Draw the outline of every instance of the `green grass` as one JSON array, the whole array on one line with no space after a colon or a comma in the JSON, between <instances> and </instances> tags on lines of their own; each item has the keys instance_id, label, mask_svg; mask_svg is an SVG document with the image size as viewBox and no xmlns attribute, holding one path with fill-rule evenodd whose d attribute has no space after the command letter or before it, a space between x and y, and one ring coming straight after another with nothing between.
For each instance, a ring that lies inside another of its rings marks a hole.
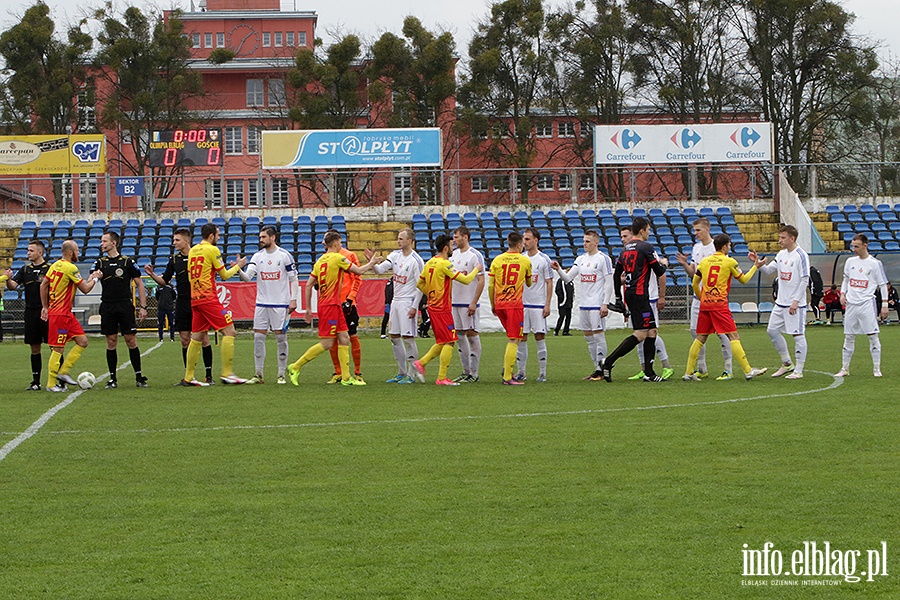
<instances>
[{"instance_id":1,"label":"green grass","mask_svg":"<svg viewBox=\"0 0 900 600\"><path fill-rule=\"evenodd\" d=\"M860 338L850 378L830 390L831 374L840 367L841 328L810 327L807 377L800 381L771 380L650 384L624 381L638 369L634 353L618 362L614 384L579 381L591 369L581 337L549 339L549 383L513 388L498 385L504 338L485 335L481 383L453 389L383 384L395 371L389 343L374 336L363 338L365 389L325 385L332 369L325 355L303 369L300 388L276 385L179 389L170 387L181 375L180 344L167 342L143 360L152 388L134 389L129 368L119 374L121 389L86 391L0 463L0 596L12 598L759 598L819 598L856 593L858 597L896 598L900 461L896 382L900 370L891 353L900 341L900 328L883 328L884 380L872 379L868 345ZM831 587L748 588L742 582L742 544L758 550L769 540L788 557L807 540L862 551L888 543L888 577ZM21 391L29 380L26 345L7 342L0 346L6 389L0 395L0 447L66 396ZM752 365L777 367L778 359L762 327L740 330ZM662 330L679 377L691 339L684 326L669 326ZM106 371L102 342L94 338L76 370ZM252 338L238 336L236 372L247 377L252 371ZM290 339L293 358L315 341L308 334ZM268 376L274 381L275 341L270 339ZM717 348L710 347L711 371L722 365ZM612 349L626 332L607 334ZM530 379L537 374L533 346ZM156 339L140 340L146 350Z\"/></svg>"}]
</instances>

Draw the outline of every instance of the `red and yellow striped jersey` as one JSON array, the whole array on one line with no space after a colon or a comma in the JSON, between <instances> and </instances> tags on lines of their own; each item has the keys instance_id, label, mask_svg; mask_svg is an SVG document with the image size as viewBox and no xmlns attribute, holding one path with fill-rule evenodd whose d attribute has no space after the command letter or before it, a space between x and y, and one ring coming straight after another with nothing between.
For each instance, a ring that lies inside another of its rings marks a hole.
<instances>
[{"instance_id":1,"label":"red and yellow striped jersey","mask_svg":"<svg viewBox=\"0 0 900 600\"><path fill-rule=\"evenodd\" d=\"M215 281L216 273L225 268L221 253L217 247L204 240L190 249L188 260L188 272L191 291L191 304L200 304L218 301L217 285Z\"/></svg>"},{"instance_id":2,"label":"red and yellow striped jersey","mask_svg":"<svg viewBox=\"0 0 900 600\"><path fill-rule=\"evenodd\" d=\"M496 257L492 262L489 274L490 279L489 286L493 289L494 309L523 307L523 292L526 285L530 286L532 277L531 261L525 254L506 252Z\"/></svg>"},{"instance_id":3,"label":"red and yellow striped jersey","mask_svg":"<svg viewBox=\"0 0 900 600\"><path fill-rule=\"evenodd\" d=\"M728 309L728 299L732 278L737 279L742 283L749 282L756 270L755 265L745 274L735 259L720 252L716 253L702 260L697 267L692 283L696 294L700 300L701 310L711 310Z\"/></svg>"},{"instance_id":4,"label":"red and yellow striped jersey","mask_svg":"<svg viewBox=\"0 0 900 600\"><path fill-rule=\"evenodd\" d=\"M474 280L480 270L476 269L467 274L462 274L454 268L450 260L439 255L426 262L419 278L418 287L426 296L429 309L433 309L448 312L452 310L451 297L451 281L456 281L467 284Z\"/></svg>"},{"instance_id":5,"label":"red and yellow striped jersey","mask_svg":"<svg viewBox=\"0 0 900 600\"><path fill-rule=\"evenodd\" d=\"M320 257L315 264L312 272L318 283L318 305L340 305L342 301L342 291L345 274L351 267L351 262L343 254L334 252L327 252Z\"/></svg>"},{"instance_id":6,"label":"red and yellow striped jersey","mask_svg":"<svg viewBox=\"0 0 900 600\"><path fill-rule=\"evenodd\" d=\"M53 314L63 314L71 311L77 286L83 279L76 265L64 259L60 259L50 266L45 277L49 280L49 300L48 313Z\"/></svg>"}]
</instances>

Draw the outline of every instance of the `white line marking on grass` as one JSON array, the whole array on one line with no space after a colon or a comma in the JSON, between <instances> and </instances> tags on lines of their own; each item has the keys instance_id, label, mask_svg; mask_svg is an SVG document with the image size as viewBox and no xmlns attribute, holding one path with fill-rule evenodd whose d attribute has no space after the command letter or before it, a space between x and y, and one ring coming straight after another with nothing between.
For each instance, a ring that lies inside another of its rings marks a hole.
<instances>
[{"instance_id":1,"label":"white line marking on grass","mask_svg":"<svg viewBox=\"0 0 900 600\"><path fill-rule=\"evenodd\" d=\"M72 403L83 393L88 390L79 389L69 395L61 402L47 411L25 431L19 434L12 440L0 448L0 461L2 461L17 447L22 443L32 437L54 416L60 411ZM154 346L141 354L142 357L147 355L164 344L161 340ZM122 370L132 363L130 360L118 367L117 371ZM107 373L97 379L97 384L110 375Z\"/></svg>"},{"instance_id":2,"label":"white line marking on grass","mask_svg":"<svg viewBox=\"0 0 900 600\"><path fill-rule=\"evenodd\" d=\"M407 418L376 420L320 422L266 425L232 425L209 427L188 427L157 429L111 430L64 430L51 432L47 435L61 435L99 433L120 434L199 432L254 430L267 430L353 426L426 423L494 419L511 419L630 412L720 405L783 397L799 396L828 391L837 388L844 383L843 378L838 378L829 373L808 371L814 373L831 376L834 380L830 385L816 389L712 401L631 407L625 407L525 413L517 413L494 415L473 415L463 416Z\"/></svg>"}]
</instances>

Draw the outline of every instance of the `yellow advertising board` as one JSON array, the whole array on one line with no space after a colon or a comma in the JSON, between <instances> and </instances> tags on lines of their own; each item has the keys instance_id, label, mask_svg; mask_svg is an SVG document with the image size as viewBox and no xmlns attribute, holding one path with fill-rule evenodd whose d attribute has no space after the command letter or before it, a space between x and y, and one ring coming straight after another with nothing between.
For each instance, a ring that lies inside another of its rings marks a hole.
<instances>
[{"instance_id":1,"label":"yellow advertising board","mask_svg":"<svg viewBox=\"0 0 900 600\"><path fill-rule=\"evenodd\" d=\"M0 136L0 175L53 174L101 173L106 172L105 137L101 134L92 134Z\"/></svg>"}]
</instances>

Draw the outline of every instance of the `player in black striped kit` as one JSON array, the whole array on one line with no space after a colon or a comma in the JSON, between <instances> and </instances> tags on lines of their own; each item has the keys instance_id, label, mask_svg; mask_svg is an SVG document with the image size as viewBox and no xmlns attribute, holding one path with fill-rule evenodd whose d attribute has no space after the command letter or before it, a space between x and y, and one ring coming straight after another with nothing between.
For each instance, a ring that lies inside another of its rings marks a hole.
<instances>
[{"instance_id":1,"label":"player in black striped kit","mask_svg":"<svg viewBox=\"0 0 900 600\"><path fill-rule=\"evenodd\" d=\"M41 345L48 342L48 322L40 318L42 306L40 294L40 285L50 266L44 259L45 245L41 240L30 240L27 251L27 257L30 262L24 266L14 275L8 270L6 274L9 278L6 283L8 289L15 290L20 286L24 286L25 309L24 314L24 340L31 348L32 383L27 387L25 391L41 391L40 383L42 366Z\"/></svg>"}]
</instances>

